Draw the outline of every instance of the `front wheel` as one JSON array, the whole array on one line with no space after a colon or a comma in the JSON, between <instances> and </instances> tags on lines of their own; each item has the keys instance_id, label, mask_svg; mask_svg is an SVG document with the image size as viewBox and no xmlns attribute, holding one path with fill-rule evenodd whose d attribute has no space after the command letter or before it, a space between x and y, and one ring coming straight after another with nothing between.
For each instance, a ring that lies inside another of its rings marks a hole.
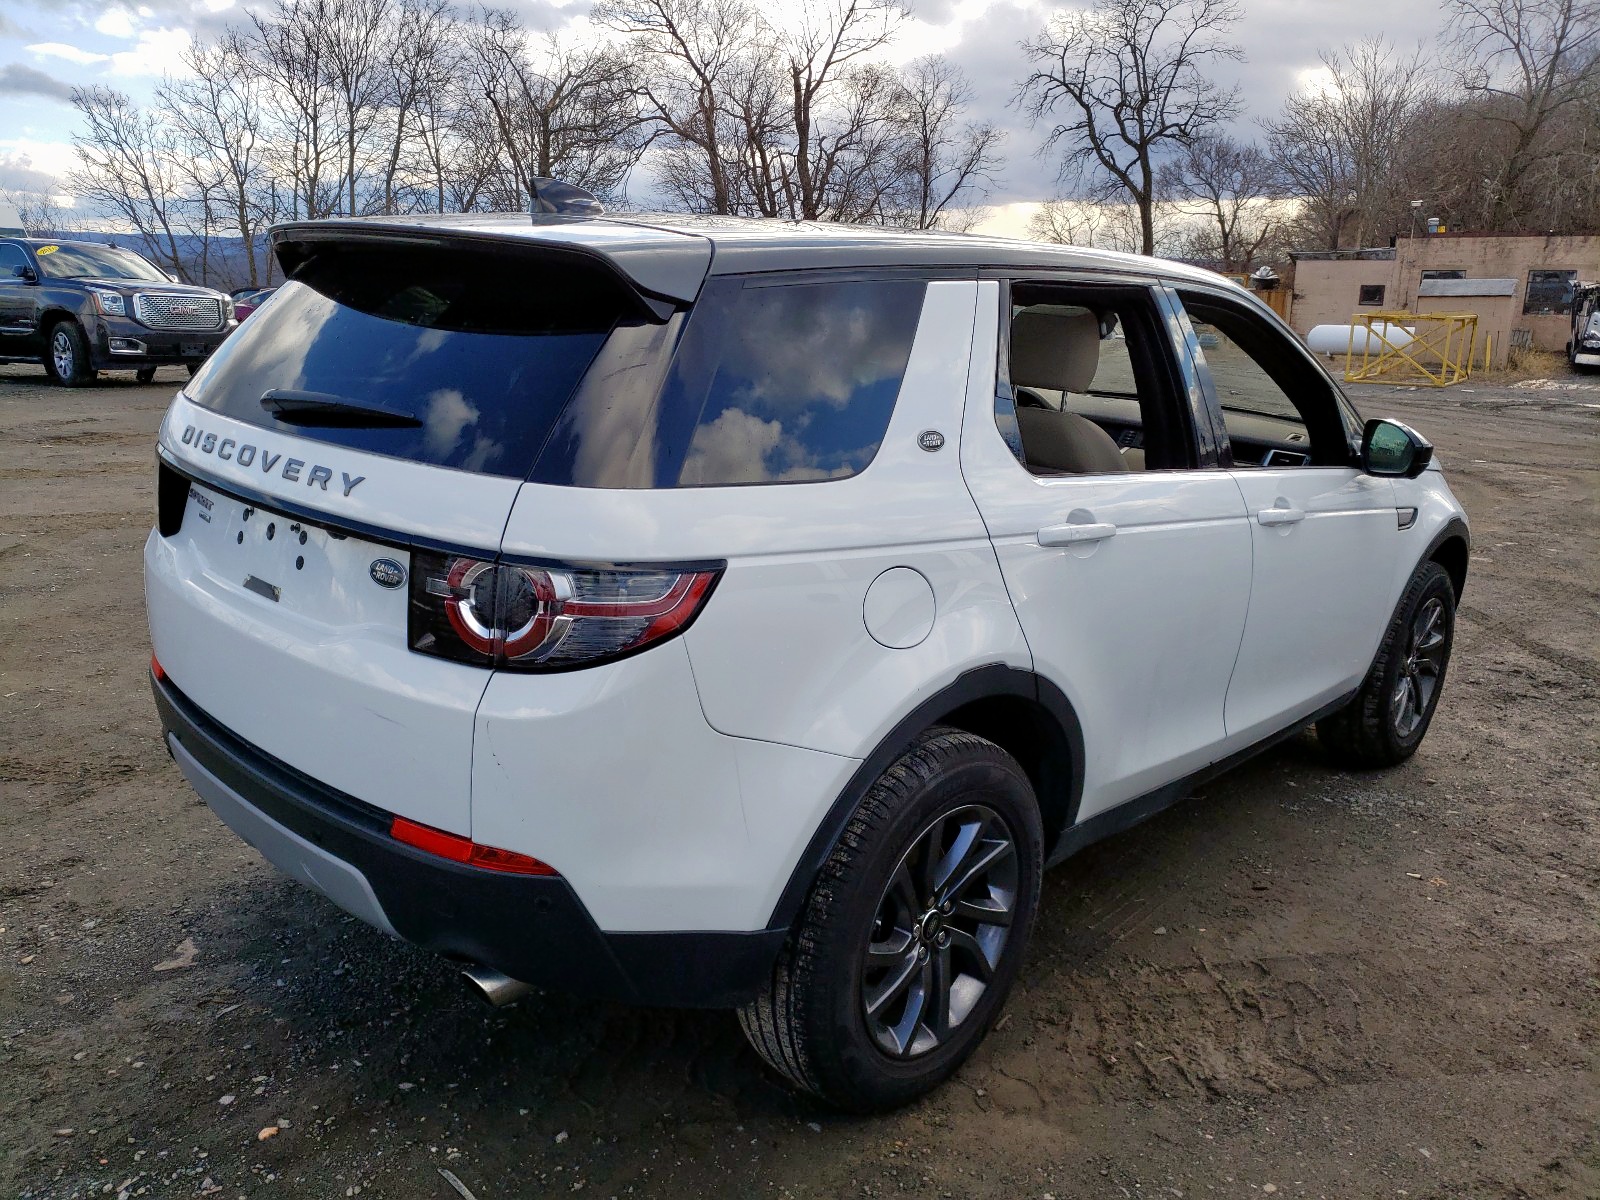
<instances>
[{"instance_id":1,"label":"front wheel","mask_svg":"<svg viewBox=\"0 0 1600 1200\"><path fill-rule=\"evenodd\" d=\"M1453 641L1456 596L1449 575L1441 565L1430 560L1419 566L1410 580L1381 643L1376 660L1356 697L1346 707L1317 723L1318 738L1339 762L1358 768L1379 768L1397 765L1413 755L1427 732L1442 692Z\"/></svg>"},{"instance_id":2,"label":"front wheel","mask_svg":"<svg viewBox=\"0 0 1600 1200\"><path fill-rule=\"evenodd\" d=\"M157 368L153 366L149 366L140 368L136 371L136 381L142 385L147 385L153 382L155 377Z\"/></svg>"},{"instance_id":3,"label":"front wheel","mask_svg":"<svg viewBox=\"0 0 1600 1200\"><path fill-rule=\"evenodd\" d=\"M936 727L926 733L879 778L862 801L820 874L801 918L779 957L767 988L739 1012L744 1032L760 1055L791 1084L845 1110L868 1111L897 1107L929 1091L958 1069L994 1022L1019 969L1038 904L1043 839L1037 804L1028 779L1015 760L992 742L962 731Z\"/></svg>"},{"instance_id":4,"label":"front wheel","mask_svg":"<svg viewBox=\"0 0 1600 1200\"><path fill-rule=\"evenodd\" d=\"M68 387L84 387L94 382L99 373L91 367L87 338L76 321L65 319L55 325L51 331L48 351L45 364L47 372L56 383Z\"/></svg>"}]
</instances>

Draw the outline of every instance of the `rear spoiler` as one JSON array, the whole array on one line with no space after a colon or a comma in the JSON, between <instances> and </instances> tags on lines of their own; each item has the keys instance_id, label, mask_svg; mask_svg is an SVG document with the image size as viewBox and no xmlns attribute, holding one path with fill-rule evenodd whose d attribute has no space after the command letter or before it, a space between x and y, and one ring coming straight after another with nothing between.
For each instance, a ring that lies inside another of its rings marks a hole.
<instances>
[{"instance_id":1,"label":"rear spoiler","mask_svg":"<svg viewBox=\"0 0 1600 1200\"><path fill-rule=\"evenodd\" d=\"M321 246L368 244L469 248L504 256L509 264L516 262L565 262L608 270L659 321L694 301L710 267L713 246L708 238L614 220L553 216L532 218L521 214L468 214L446 217L353 219L341 218L281 224L268 231L269 242L287 278Z\"/></svg>"}]
</instances>

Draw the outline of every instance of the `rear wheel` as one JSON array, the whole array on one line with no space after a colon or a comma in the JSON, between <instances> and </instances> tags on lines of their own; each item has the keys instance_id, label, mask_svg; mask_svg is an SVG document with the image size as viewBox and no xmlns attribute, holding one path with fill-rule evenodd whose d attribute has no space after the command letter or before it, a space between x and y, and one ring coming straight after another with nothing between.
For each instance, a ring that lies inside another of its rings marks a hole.
<instances>
[{"instance_id":1,"label":"rear wheel","mask_svg":"<svg viewBox=\"0 0 1600 1200\"><path fill-rule=\"evenodd\" d=\"M1441 565L1430 560L1417 567L1385 634L1376 659L1359 693L1346 707L1317 723L1318 737L1338 761L1360 769L1394 766L1414 755L1431 723L1444 683L1453 641L1455 596L1450 577Z\"/></svg>"},{"instance_id":2,"label":"rear wheel","mask_svg":"<svg viewBox=\"0 0 1600 1200\"><path fill-rule=\"evenodd\" d=\"M57 323L51 330L45 362L47 372L54 381L65 387L84 387L94 382L99 373L91 367L87 340L78 322L68 319Z\"/></svg>"},{"instance_id":3,"label":"rear wheel","mask_svg":"<svg viewBox=\"0 0 1600 1200\"><path fill-rule=\"evenodd\" d=\"M952 1074L979 1043L996 1017L1018 972L1038 903L1042 839L1038 809L1030 784L1015 760L991 742L961 731L937 727L924 735L882 775L864 798L819 876L799 924L780 955L767 989L739 1013L742 1026L757 1052L793 1085L842 1108L859 1111L893 1108L926 1093Z\"/></svg>"}]
</instances>

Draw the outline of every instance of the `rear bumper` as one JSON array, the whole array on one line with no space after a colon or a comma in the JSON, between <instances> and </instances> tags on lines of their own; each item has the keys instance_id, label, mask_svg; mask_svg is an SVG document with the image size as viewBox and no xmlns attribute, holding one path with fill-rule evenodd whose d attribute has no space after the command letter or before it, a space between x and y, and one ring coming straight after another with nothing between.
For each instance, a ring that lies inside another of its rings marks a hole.
<instances>
[{"instance_id":1,"label":"rear bumper","mask_svg":"<svg viewBox=\"0 0 1600 1200\"><path fill-rule=\"evenodd\" d=\"M348 911L380 929L455 960L483 964L535 985L630 1003L690 1007L735 1007L763 987L787 931L608 933L601 931L565 879L521 876L462 865L426 854L388 837L389 813L325 786L269 756L210 719L168 681L151 679L169 750L191 784L225 823L288 875L319 890Z\"/></svg>"}]
</instances>

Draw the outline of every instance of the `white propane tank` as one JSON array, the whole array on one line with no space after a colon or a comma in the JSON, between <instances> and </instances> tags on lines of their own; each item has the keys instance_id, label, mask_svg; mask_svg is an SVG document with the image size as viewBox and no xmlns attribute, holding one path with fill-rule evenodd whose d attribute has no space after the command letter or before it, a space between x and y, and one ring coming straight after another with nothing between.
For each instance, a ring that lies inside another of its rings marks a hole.
<instances>
[{"instance_id":1,"label":"white propane tank","mask_svg":"<svg viewBox=\"0 0 1600 1200\"><path fill-rule=\"evenodd\" d=\"M1413 340L1412 334L1402 325L1377 322L1372 325L1370 335L1366 326L1353 326L1346 324L1325 324L1312 327L1306 338L1306 343L1313 352L1324 355L1343 355L1347 353L1377 355L1386 349L1405 346Z\"/></svg>"}]
</instances>

